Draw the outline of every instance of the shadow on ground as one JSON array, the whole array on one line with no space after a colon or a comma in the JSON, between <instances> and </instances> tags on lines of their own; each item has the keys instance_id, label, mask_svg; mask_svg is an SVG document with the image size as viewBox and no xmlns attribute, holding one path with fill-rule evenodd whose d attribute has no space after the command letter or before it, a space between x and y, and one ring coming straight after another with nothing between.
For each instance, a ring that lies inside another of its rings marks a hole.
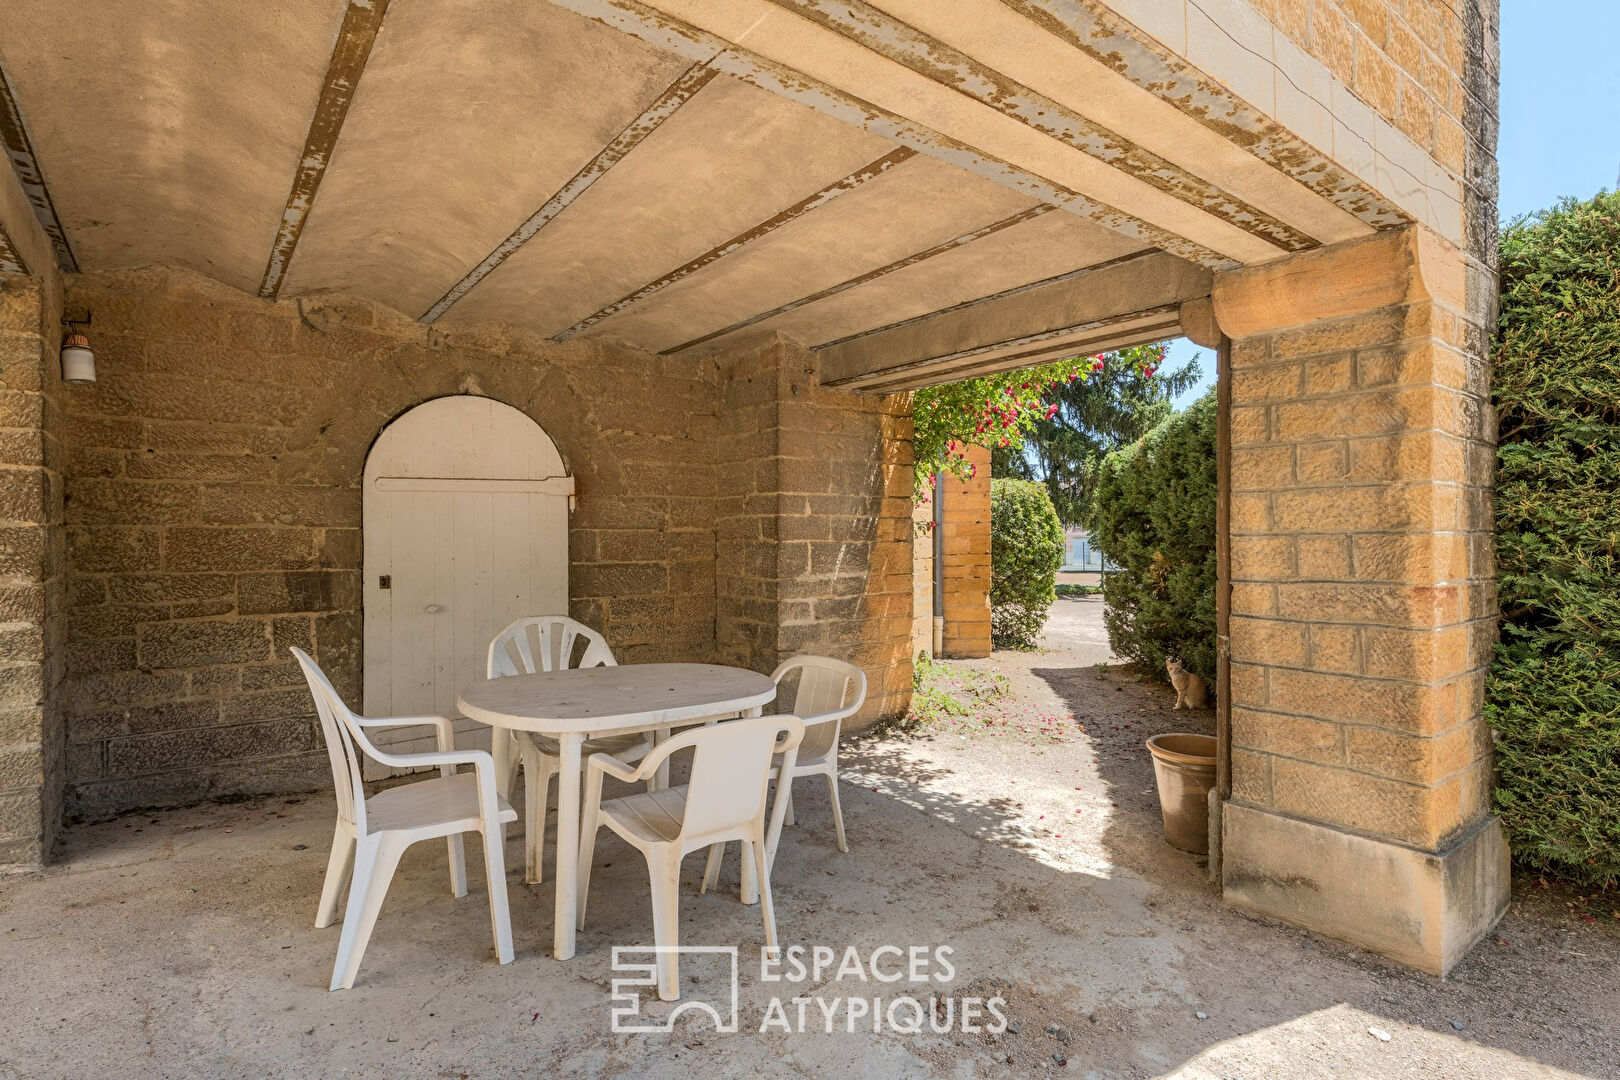
<instances>
[{"instance_id":1,"label":"shadow on ground","mask_svg":"<svg viewBox=\"0 0 1620 1080\"><path fill-rule=\"evenodd\" d=\"M80 1077L115 1066L121 1076L723 1076L1020 1077L1063 1068L1088 1077L1515 1077L1620 1075L1614 934L1574 928L1522 897L1495 940L1477 950L1446 983L1410 973L1367 954L1226 910L1197 860L1162 843L1144 738L1186 724L1168 691L1117 667L1095 668L1095 642L969 662L1002 672L1030 704L1032 722L987 734L849 739L842 794L851 851L836 851L825 787L809 781L796 788L799 825L787 832L773 877L782 944L856 951L865 962L881 947L950 947L953 980L886 983L830 968L800 983L762 979L760 910L737 903L737 853L731 850L719 893L698 894L702 856L687 857L681 911L683 944L739 946L738 1033L717 1033L705 1019L679 1020L671 1033L614 1032L612 947L651 942L647 871L634 851L606 835L598 845L587 924L572 961L553 960L550 891L508 875L518 959L494 965L477 841L469 841L470 896L450 898L441 844L418 845L401 864L354 991L325 992L339 929L311 928L333 820L330 794L218 804L130 817L75 830L67 862L46 872L0 880L0 1006L0 1076ZM937 992L944 1010L971 996L1006 998L1006 1033L872 1030L870 1005L913 996L928 1010ZM729 1006L729 971L696 957L683 968L684 998ZM515 829L506 866L522 868ZM641 1008L655 1022L669 1016L667 1004ZM777 998L790 1031L770 1022ZM852 1025L849 1001L868 1003Z\"/></svg>"}]
</instances>

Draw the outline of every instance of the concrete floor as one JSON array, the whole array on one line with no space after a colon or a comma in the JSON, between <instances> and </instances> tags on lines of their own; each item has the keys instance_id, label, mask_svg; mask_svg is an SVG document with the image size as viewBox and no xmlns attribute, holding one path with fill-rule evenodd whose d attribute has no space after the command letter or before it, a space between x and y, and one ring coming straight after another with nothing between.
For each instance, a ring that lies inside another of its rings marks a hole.
<instances>
[{"instance_id":1,"label":"concrete floor","mask_svg":"<svg viewBox=\"0 0 1620 1080\"><path fill-rule=\"evenodd\" d=\"M646 871L633 850L603 836L580 954L565 964L550 959L550 896L510 882L517 961L494 965L477 843L469 840L470 896L450 899L440 844L419 845L403 862L353 991L326 992L338 931L311 928L332 823L328 793L157 812L74 829L65 862L45 872L0 881L0 1077L217 1077L812 1076L979 1077L1071 1074L1098 1077L1527 1077L1620 1075L1619 932L1579 920L1536 890L1521 890L1506 923L1445 982L1409 973L1361 952L1225 910L1198 862L1161 842L1143 733L1188 726L1163 688L1093 664L1107 659L1095 599L1060 601L1044 651L963 663L1007 676L1010 694L992 707L1002 723L923 737L852 740L842 790L851 852L835 850L824 788L800 784L800 826L788 832L774 875L782 942L836 950L950 946L954 998L1004 996L1011 1026L1003 1035L871 1032L869 1016L848 1033L846 1007L838 1005L831 1034L813 1002L803 1032L763 1025L777 996L789 1027L798 1026L792 996L928 999L933 986L824 976L816 985L761 982L759 910L737 904L734 850L721 894L697 895L701 858L687 859L681 935L684 944L741 944L740 1033L716 1034L705 1019L681 1019L672 1034L615 1034L610 1027L611 947L651 941ZM730 1000L723 964L708 956L684 964L685 1000ZM515 837L507 866L522 865Z\"/></svg>"}]
</instances>

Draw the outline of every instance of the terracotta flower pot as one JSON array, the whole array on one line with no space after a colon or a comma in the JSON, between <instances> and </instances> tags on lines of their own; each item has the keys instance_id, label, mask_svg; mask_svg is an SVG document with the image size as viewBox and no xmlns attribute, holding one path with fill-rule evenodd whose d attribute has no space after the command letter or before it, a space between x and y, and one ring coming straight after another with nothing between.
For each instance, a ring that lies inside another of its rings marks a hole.
<instances>
[{"instance_id":1,"label":"terracotta flower pot","mask_svg":"<svg viewBox=\"0 0 1620 1080\"><path fill-rule=\"evenodd\" d=\"M1172 845L1186 851L1204 854L1208 852L1208 795L1216 780L1216 741L1213 736L1187 733L1166 733L1148 739L1146 745L1152 754L1166 840Z\"/></svg>"}]
</instances>

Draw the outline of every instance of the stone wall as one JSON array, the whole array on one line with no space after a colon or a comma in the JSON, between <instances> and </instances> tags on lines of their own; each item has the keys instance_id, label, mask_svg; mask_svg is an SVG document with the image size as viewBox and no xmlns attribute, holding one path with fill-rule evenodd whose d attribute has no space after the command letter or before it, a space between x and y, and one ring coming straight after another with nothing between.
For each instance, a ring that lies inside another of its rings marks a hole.
<instances>
[{"instance_id":1,"label":"stone wall","mask_svg":"<svg viewBox=\"0 0 1620 1080\"><path fill-rule=\"evenodd\" d=\"M904 712L910 702L912 591L910 412L907 396L865 395L818 386L813 358L797 345L773 336L724 360L720 374L725 416L719 441L717 555L720 579L715 643L723 659L767 670L784 657L803 652L836 656L862 666L869 678L867 705L848 727L858 728Z\"/></svg>"},{"instance_id":2,"label":"stone wall","mask_svg":"<svg viewBox=\"0 0 1620 1080\"><path fill-rule=\"evenodd\" d=\"M914 504L912 517L913 533L913 615L911 652L913 657L923 653L933 656L933 555L934 537L931 527L934 510L932 486L927 501Z\"/></svg>"},{"instance_id":3,"label":"stone wall","mask_svg":"<svg viewBox=\"0 0 1620 1080\"><path fill-rule=\"evenodd\" d=\"M1378 116L1395 127L1460 182L1465 225L1464 246L1488 265L1494 265L1497 176L1495 153L1498 125L1498 0L1248 0L1288 42L1320 64ZM1335 157L1352 166L1363 156L1375 152L1390 159L1382 174L1374 177L1387 195L1412 179L1394 180L1396 167L1412 168L1382 147L1341 148L1334 143ZM1299 72L1287 72L1299 84L1296 96L1314 88ZM1283 46L1278 48L1279 65L1286 71ZM1339 121L1347 136L1355 127Z\"/></svg>"},{"instance_id":4,"label":"stone wall","mask_svg":"<svg viewBox=\"0 0 1620 1080\"><path fill-rule=\"evenodd\" d=\"M0 867L33 867L49 859L62 815L61 773L65 742L59 692L63 677L66 622L65 558L62 537L64 447L59 360L61 297L53 279L12 276L0 283Z\"/></svg>"},{"instance_id":5,"label":"stone wall","mask_svg":"<svg viewBox=\"0 0 1620 1080\"><path fill-rule=\"evenodd\" d=\"M724 659L768 671L789 652L810 649L856 660L871 672L870 719L905 707L910 671L889 675L889 665L906 661L910 605L908 504L888 491L895 471L909 472L909 435L892 399L819 389L803 351L770 338L720 357L664 358L590 340L563 345L493 327L422 326L369 303L333 296L271 305L179 271L138 270L70 279L70 303L93 312L100 381L67 391L66 515L68 603L66 659L67 781L81 816L236 792L322 787L330 782L307 692L285 649L308 647L349 701L361 702L361 476L367 448L390 419L441 394L480 393L522 408L552 436L577 483L571 531L571 613L604 632L622 661Z\"/></svg>"},{"instance_id":6,"label":"stone wall","mask_svg":"<svg viewBox=\"0 0 1620 1080\"><path fill-rule=\"evenodd\" d=\"M1442 972L1498 918L1506 899L1506 853L1490 810L1490 740L1480 706L1496 625L1490 493L1494 466L1494 419L1489 405L1487 344L1492 280L1463 254L1417 226L1216 278L1214 309L1231 342L1230 665L1231 797L1224 819L1223 869L1228 900L1364 944L1427 970Z\"/></svg>"},{"instance_id":7,"label":"stone wall","mask_svg":"<svg viewBox=\"0 0 1620 1080\"><path fill-rule=\"evenodd\" d=\"M943 485L944 623L941 652L945 657L960 658L986 657L991 653L990 584L990 503L991 457L989 449L970 445L967 449L967 460L974 468L973 476L964 480L947 475Z\"/></svg>"}]
</instances>

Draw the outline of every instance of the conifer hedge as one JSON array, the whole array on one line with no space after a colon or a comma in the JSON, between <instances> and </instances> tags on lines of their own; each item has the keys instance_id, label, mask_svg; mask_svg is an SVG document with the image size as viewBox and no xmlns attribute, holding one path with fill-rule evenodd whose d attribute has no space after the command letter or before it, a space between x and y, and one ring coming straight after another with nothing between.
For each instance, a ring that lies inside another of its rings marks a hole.
<instances>
[{"instance_id":1,"label":"conifer hedge","mask_svg":"<svg viewBox=\"0 0 1620 1080\"><path fill-rule=\"evenodd\" d=\"M1165 657L1177 656L1213 689L1215 682L1216 501L1216 398L1212 389L1182 413L1172 415L1134 444L1109 454L1097 468L1087 523L1094 544L1118 570L1104 578L1105 622L1112 650L1163 679Z\"/></svg>"},{"instance_id":2,"label":"conifer hedge","mask_svg":"<svg viewBox=\"0 0 1620 1080\"><path fill-rule=\"evenodd\" d=\"M1620 194L1603 194L1588 202L1565 201L1550 211L1506 226L1501 238L1502 305L1494 357L1493 394L1500 424L1495 513L1502 632L1487 684L1485 713L1496 737L1496 805L1518 862L1589 885L1620 881L1620 480Z\"/></svg>"},{"instance_id":3,"label":"conifer hedge","mask_svg":"<svg viewBox=\"0 0 1620 1080\"><path fill-rule=\"evenodd\" d=\"M1045 486L1034 482L1014 479L993 479L991 483L991 603L992 643L1005 648L1034 649L1050 608L1056 599L1055 580L1063 561L1065 544L1062 526Z\"/></svg>"}]
</instances>

